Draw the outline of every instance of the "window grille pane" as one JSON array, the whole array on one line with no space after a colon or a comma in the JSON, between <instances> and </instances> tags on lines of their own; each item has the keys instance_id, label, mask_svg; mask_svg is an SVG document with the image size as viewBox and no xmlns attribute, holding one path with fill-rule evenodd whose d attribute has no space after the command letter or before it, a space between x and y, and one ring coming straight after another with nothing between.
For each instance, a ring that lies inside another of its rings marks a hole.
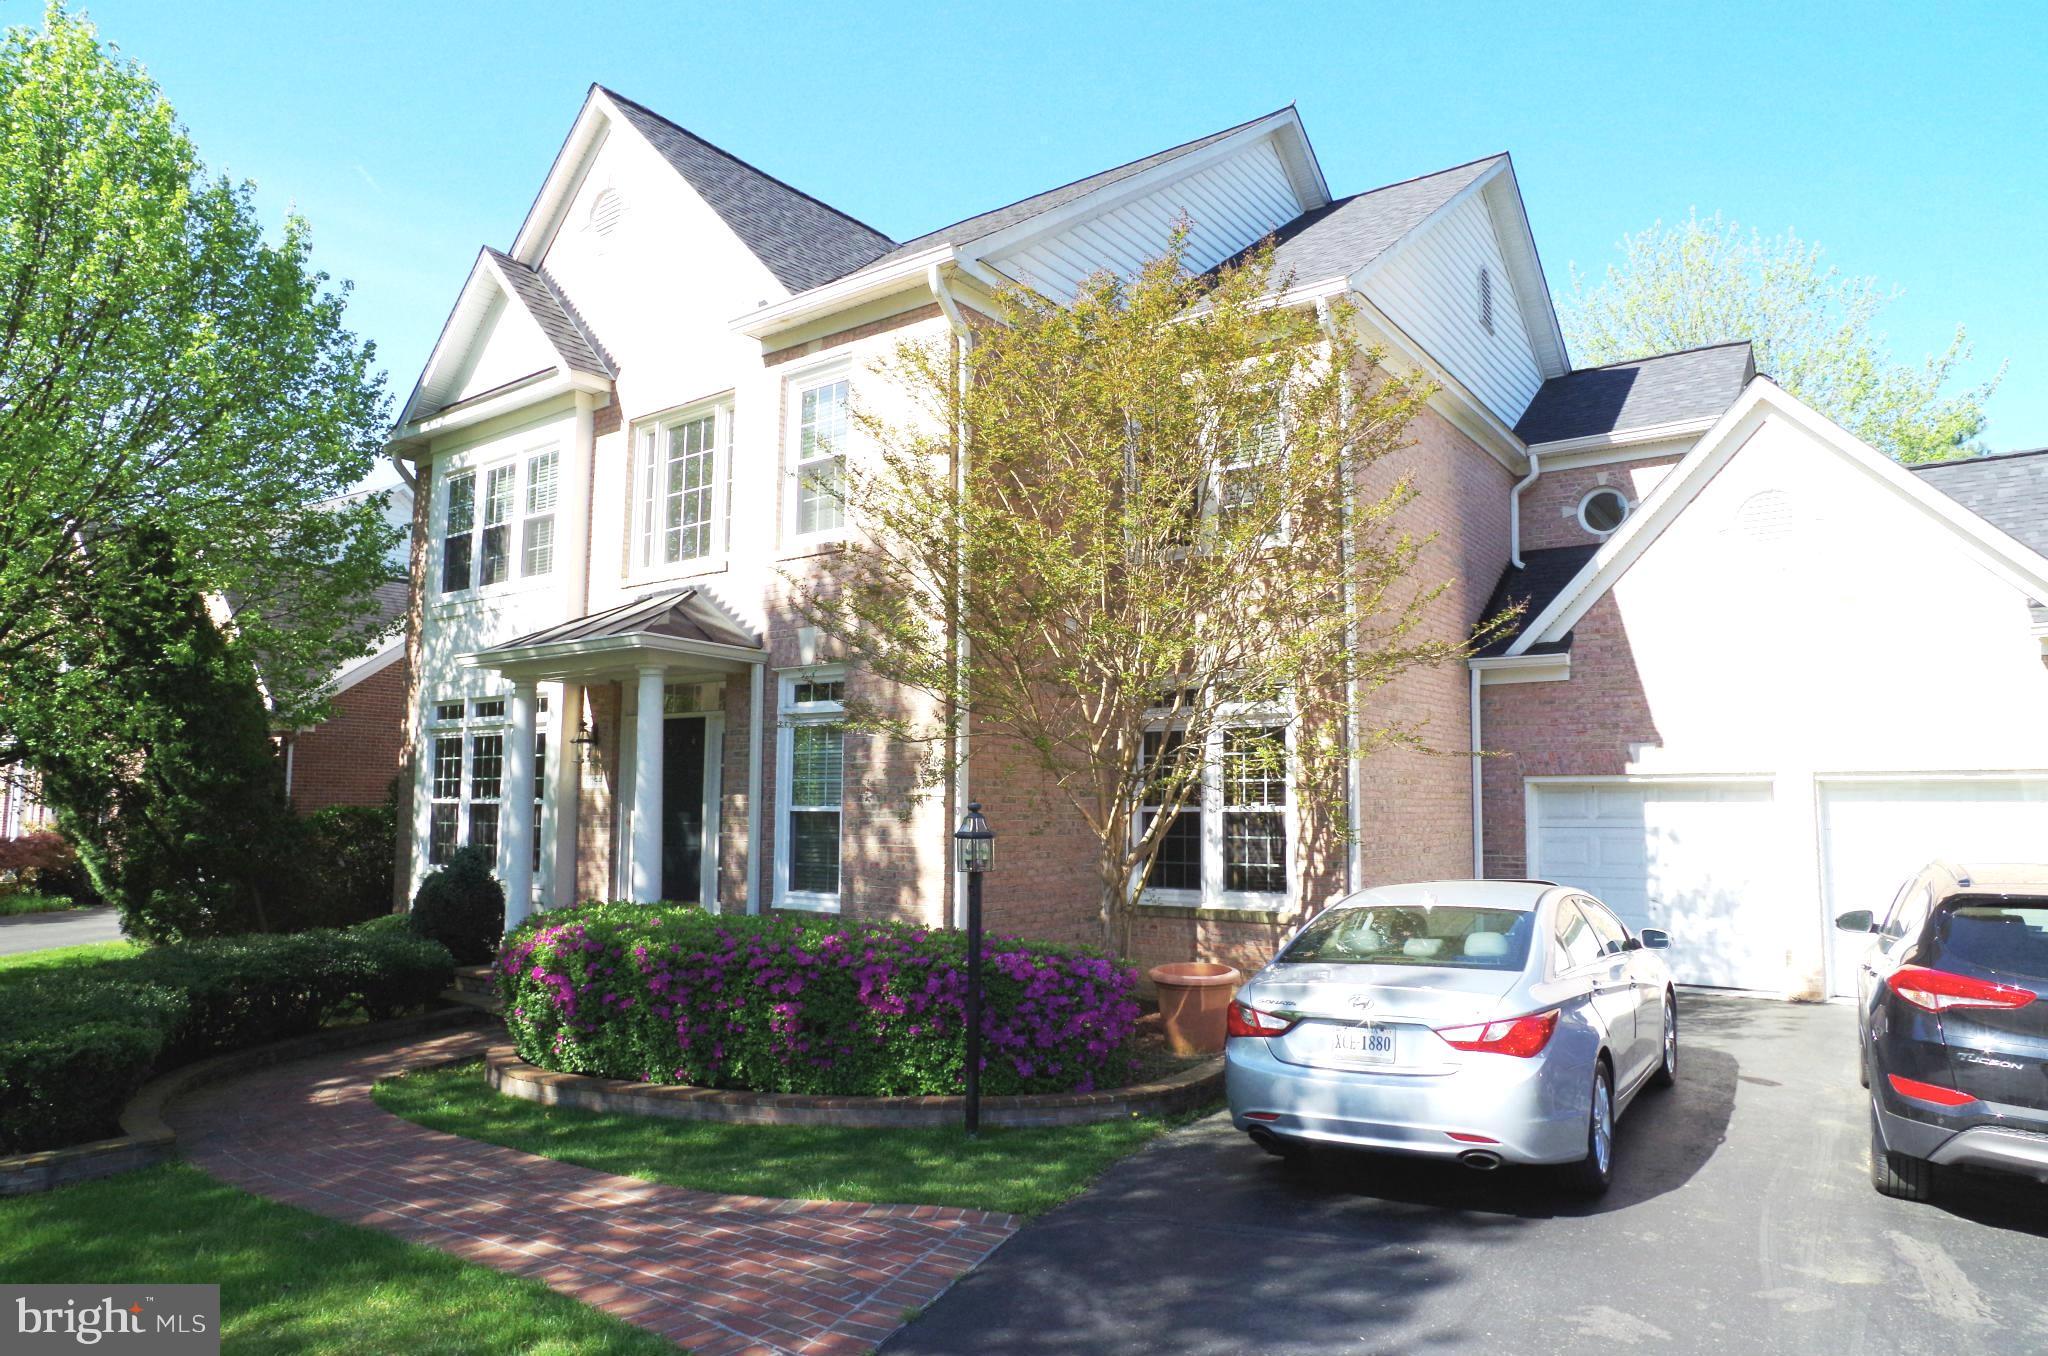
<instances>
[{"instance_id":1,"label":"window grille pane","mask_svg":"<svg viewBox=\"0 0 2048 1356\"><path fill-rule=\"evenodd\" d=\"M463 718L465 707L463 702L459 701L438 703L434 709L434 718L436 722L460 722Z\"/></svg>"},{"instance_id":2,"label":"window grille pane","mask_svg":"<svg viewBox=\"0 0 2048 1356\"><path fill-rule=\"evenodd\" d=\"M844 681L840 679L815 681L807 680L794 682L791 687L791 700L793 705L843 704Z\"/></svg>"},{"instance_id":3,"label":"window grille pane","mask_svg":"<svg viewBox=\"0 0 2048 1356\"><path fill-rule=\"evenodd\" d=\"M552 512L556 505L557 489L558 452L548 451L529 458L526 509L528 516Z\"/></svg>"},{"instance_id":4,"label":"window grille pane","mask_svg":"<svg viewBox=\"0 0 2048 1356\"><path fill-rule=\"evenodd\" d=\"M836 459L826 459L808 465L799 472L798 495L798 533L803 534L833 530L843 526L843 507L839 491L840 467Z\"/></svg>"},{"instance_id":5,"label":"window grille pane","mask_svg":"<svg viewBox=\"0 0 2048 1356\"><path fill-rule=\"evenodd\" d=\"M841 380L805 390L801 397L799 460L806 461L842 454L847 427L848 382Z\"/></svg>"},{"instance_id":6,"label":"window grille pane","mask_svg":"<svg viewBox=\"0 0 2048 1356\"><path fill-rule=\"evenodd\" d=\"M464 472L450 477L447 483L447 517L446 532L450 535L469 532L474 527L474 472Z\"/></svg>"},{"instance_id":7,"label":"window grille pane","mask_svg":"<svg viewBox=\"0 0 2048 1356\"><path fill-rule=\"evenodd\" d=\"M462 740L458 735L434 739L432 798L438 800L459 798L461 793L462 773Z\"/></svg>"},{"instance_id":8,"label":"window grille pane","mask_svg":"<svg viewBox=\"0 0 2048 1356\"><path fill-rule=\"evenodd\" d=\"M1240 728L1225 731L1223 737L1223 791L1225 806L1280 806L1288 803L1285 730L1277 728L1254 729Z\"/></svg>"},{"instance_id":9,"label":"window grille pane","mask_svg":"<svg viewBox=\"0 0 2048 1356\"><path fill-rule=\"evenodd\" d=\"M431 822L428 860L430 865L444 865L456 851L459 807L455 802L435 803L431 808Z\"/></svg>"},{"instance_id":10,"label":"window grille pane","mask_svg":"<svg viewBox=\"0 0 2048 1356\"><path fill-rule=\"evenodd\" d=\"M848 383L843 380L807 389L801 393L798 442L797 531L802 534L836 529L844 524L840 482L848 424Z\"/></svg>"},{"instance_id":11,"label":"window grille pane","mask_svg":"<svg viewBox=\"0 0 2048 1356\"><path fill-rule=\"evenodd\" d=\"M554 537L554 517L550 514L528 519L525 525L523 575L530 577L549 574L552 570Z\"/></svg>"},{"instance_id":12,"label":"window grille pane","mask_svg":"<svg viewBox=\"0 0 2048 1356\"><path fill-rule=\"evenodd\" d=\"M504 735L499 733L471 735L471 748L470 793L473 800L497 800L501 794Z\"/></svg>"},{"instance_id":13,"label":"window grille pane","mask_svg":"<svg viewBox=\"0 0 2048 1356\"><path fill-rule=\"evenodd\" d=\"M1176 772L1185 770L1178 767L1178 753L1185 741L1185 732L1180 730L1146 732L1143 737L1142 760L1145 768L1155 770L1154 775L1148 777L1141 799L1143 806L1157 807L1166 803L1169 786L1167 779ZM1198 788L1189 795L1190 802L1199 802L1200 794ZM1194 769L1184 769L1192 774Z\"/></svg>"},{"instance_id":14,"label":"window grille pane","mask_svg":"<svg viewBox=\"0 0 2048 1356\"><path fill-rule=\"evenodd\" d=\"M513 464L491 468L487 474L483 520L486 526L507 523L511 517L516 474L516 468Z\"/></svg>"},{"instance_id":15,"label":"window grille pane","mask_svg":"<svg viewBox=\"0 0 2048 1356\"><path fill-rule=\"evenodd\" d=\"M482 549L479 563L478 582L481 587L501 582L509 577L510 557L510 530L508 525L486 526L482 533Z\"/></svg>"},{"instance_id":16,"label":"window grille pane","mask_svg":"<svg viewBox=\"0 0 2048 1356\"><path fill-rule=\"evenodd\" d=\"M495 859L498 843L499 807L496 803L473 804L470 808L470 829L468 846L482 848Z\"/></svg>"},{"instance_id":17,"label":"window grille pane","mask_svg":"<svg viewBox=\"0 0 2048 1356\"><path fill-rule=\"evenodd\" d=\"M534 795L532 830L532 868L536 873L542 868L542 856L545 776L547 752L547 735L545 731L536 733Z\"/></svg>"},{"instance_id":18,"label":"window grille pane","mask_svg":"<svg viewBox=\"0 0 2048 1356\"><path fill-rule=\"evenodd\" d=\"M1285 892L1285 835L1284 816L1276 811L1227 813L1224 818L1225 888L1231 891L1281 893Z\"/></svg>"},{"instance_id":19,"label":"window grille pane","mask_svg":"<svg viewBox=\"0 0 2048 1356\"><path fill-rule=\"evenodd\" d=\"M1202 815L1199 809L1189 808L1179 812L1171 822L1146 877L1147 888L1199 891L1202 887L1202 860L1203 850ZM1146 815L1141 825L1141 831L1149 831L1152 815Z\"/></svg>"},{"instance_id":20,"label":"window grille pane","mask_svg":"<svg viewBox=\"0 0 2048 1356\"><path fill-rule=\"evenodd\" d=\"M792 762L790 803L795 806L830 808L836 812L842 802L843 782L843 732L839 726L813 724L796 726L792 732Z\"/></svg>"},{"instance_id":21,"label":"window grille pane","mask_svg":"<svg viewBox=\"0 0 2048 1356\"><path fill-rule=\"evenodd\" d=\"M478 720L495 719L503 719L506 713L506 704L503 698L481 699L473 703L473 717Z\"/></svg>"},{"instance_id":22,"label":"window grille pane","mask_svg":"<svg viewBox=\"0 0 2048 1356\"><path fill-rule=\"evenodd\" d=\"M790 888L797 892L835 895L839 892L840 814L836 811L793 811L790 815Z\"/></svg>"},{"instance_id":23,"label":"window grille pane","mask_svg":"<svg viewBox=\"0 0 2048 1356\"><path fill-rule=\"evenodd\" d=\"M716 413L673 426L669 431L667 479L667 559L671 561L695 559L710 553L716 446Z\"/></svg>"},{"instance_id":24,"label":"window grille pane","mask_svg":"<svg viewBox=\"0 0 2048 1356\"><path fill-rule=\"evenodd\" d=\"M473 537L466 531L444 538L441 589L443 593L465 590L471 586L471 574Z\"/></svg>"}]
</instances>

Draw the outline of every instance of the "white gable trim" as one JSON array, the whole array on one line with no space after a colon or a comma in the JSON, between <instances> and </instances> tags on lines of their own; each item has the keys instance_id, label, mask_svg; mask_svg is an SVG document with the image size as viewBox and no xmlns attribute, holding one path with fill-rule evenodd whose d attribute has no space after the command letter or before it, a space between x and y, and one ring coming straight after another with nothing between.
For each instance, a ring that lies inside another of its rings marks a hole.
<instances>
[{"instance_id":1,"label":"white gable trim","mask_svg":"<svg viewBox=\"0 0 2048 1356\"><path fill-rule=\"evenodd\" d=\"M338 667L331 681L332 685L329 695L335 696L388 667L392 663L404 656L406 642L403 630L388 639L376 651L349 661Z\"/></svg>"},{"instance_id":2,"label":"white gable trim","mask_svg":"<svg viewBox=\"0 0 2048 1356\"><path fill-rule=\"evenodd\" d=\"M593 84L530 209L508 253L523 264L538 267L573 201L583 179L613 126L626 122L600 88Z\"/></svg>"},{"instance_id":3,"label":"white gable trim","mask_svg":"<svg viewBox=\"0 0 2048 1356\"><path fill-rule=\"evenodd\" d=\"M1535 644L1561 640L1757 432L1771 414L1785 418L1950 529L1994 575L2033 598L2048 600L2048 560L1949 498L1764 377L1757 376L1686 457L1668 473L1557 597L1526 626L1506 653L1523 656Z\"/></svg>"}]
</instances>

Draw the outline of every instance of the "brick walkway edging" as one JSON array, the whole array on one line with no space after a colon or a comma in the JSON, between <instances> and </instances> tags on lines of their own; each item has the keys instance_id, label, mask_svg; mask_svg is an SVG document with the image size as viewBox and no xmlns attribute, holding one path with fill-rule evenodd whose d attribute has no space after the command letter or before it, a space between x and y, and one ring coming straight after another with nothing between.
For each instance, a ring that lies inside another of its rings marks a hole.
<instances>
[{"instance_id":1,"label":"brick walkway edging","mask_svg":"<svg viewBox=\"0 0 2048 1356\"><path fill-rule=\"evenodd\" d=\"M0 1157L0 1198L40 1193L71 1184L116 1175L167 1161L177 1153L176 1135L162 1114L170 1100L198 1086L249 1071L364 1044L375 1044L481 1023L486 1016L472 1008L456 1006L384 1021L328 1029L256 1047L223 1053L172 1070L146 1083L120 1113L120 1136L58 1148Z\"/></svg>"},{"instance_id":2,"label":"brick walkway edging","mask_svg":"<svg viewBox=\"0 0 2048 1356\"><path fill-rule=\"evenodd\" d=\"M737 1123L882 1128L956 1127L963 1120L964 1098L947 1096L851 1097L769 1093L645 1083L550 1071L522 1061L512 1046L499 1044L485 1053L487 1081L500 1093L541 1104L680 1119ZM981 1100L981 1122L993 1126L1059 1126L1123 1120L1138 1116L1172 1114L1200 1107L1222 1096L1223 1060L1218 1056L1163 1080L1092 1093L991 1096Z\"/></svg>"}]
</instances>

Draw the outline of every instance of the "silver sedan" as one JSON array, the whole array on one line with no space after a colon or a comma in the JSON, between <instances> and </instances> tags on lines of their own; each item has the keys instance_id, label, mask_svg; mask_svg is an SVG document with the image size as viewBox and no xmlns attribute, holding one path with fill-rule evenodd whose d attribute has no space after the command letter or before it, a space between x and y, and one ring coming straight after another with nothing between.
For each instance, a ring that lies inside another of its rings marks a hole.
<instances>
[{"instance_id":1,"label":"silver sedan","mask_svg":"<svg viewBox=\"0 0 2048 1356\"><path fill-rule=\"evenodd\" d=\"M1596 1195L1611 1181L1615 1121L1642 1087L1675 1082L1678 1055L1675 991L1661 954L1669 939L1653 928L1632 934L1602 903L1581 891L1543 881L1438 881L1355 892L1316 916L1238 994L1230 1010L1226 1053L1227 1093L1233 1124L1270 1152L1288 1156L1312 1143L1448 1158L1482 1170L1510 1163L1558 1165L1572 1187Z\"/></svg>"}]
</instances>

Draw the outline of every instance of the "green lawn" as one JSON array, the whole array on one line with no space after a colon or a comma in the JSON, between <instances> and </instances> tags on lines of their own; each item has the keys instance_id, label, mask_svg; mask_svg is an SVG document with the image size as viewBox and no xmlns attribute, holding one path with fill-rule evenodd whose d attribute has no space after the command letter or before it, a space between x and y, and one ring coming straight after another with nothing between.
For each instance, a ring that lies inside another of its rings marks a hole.
<instances>
[{"instance_id":1,"label":"green lawn","mask_svg":"<svg viewBox=\"0 0 2048 1356\"><path fill-rule=\"evenodd\" d=\"M141 944L124 939L4 955L0 955L0 973L23 972L40 969L58 969L116 959L144 949Z\"/></svg>"},{"instance_id":2,"label":"green lawn","mask_svg":"<svg viewBox=\"0 0 2048 1356\"><path fill-rule=\"evenodd\" d=\"M45 1194L0 1201L0 1273L10 1284L108 1282L218 1283L221 1287L224 1350L233 1353L402 1353L412 1356L526 1353L530 1356L674 1354L671 1344L529 1280L510 1277L420 1246L249 1195L183 1165L169 1165Z\"/></svg>"},{"instance_id":3,"label":"green lawn","mask_svg":"<svg viewBox=\"0 0 2048 1356\"><path fill-rule=\"evenodd\" d=\"M15 916L34 913L67 911L83 907L67 897L42 895L31 890L18 893L0 896L0 917Z\"/></svg>"},{"instance_id":4,"label":"green lawn","mask_svg":"<svg viewBox=\"0 0 2048 1356\"><path fill-rule=\"evenodd\" d=\"M1106 1168L1177 1122L1147 1117L1075 1127L986 1129L973 1141L956 1129L895 1130L722 1124L548 1107L495 1093L484 1080L481 1063L411 1074L379 1082L373 1097L385 1110L434 1129L608 1172L707 1191L788 1198L944 1205L1028 1215L1042 1212L1078 1193Z\"/></svg>"}]
</instances>

